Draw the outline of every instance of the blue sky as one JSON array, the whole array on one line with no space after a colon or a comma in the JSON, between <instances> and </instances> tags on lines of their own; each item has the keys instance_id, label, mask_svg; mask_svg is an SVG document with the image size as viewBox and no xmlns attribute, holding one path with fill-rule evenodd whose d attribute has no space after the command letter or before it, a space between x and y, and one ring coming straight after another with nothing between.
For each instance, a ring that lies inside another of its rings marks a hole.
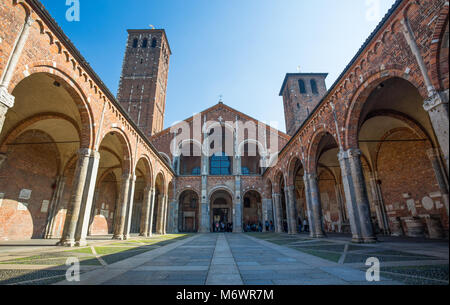
<instances>
[{"instance_id":1,"label":"blue sky","mask_svg":"<svg viewBox=\"0 0 450 305\"><path fill-rule=\"evenodd\" d=\"M221 94L225 104L267 123L277 122L280 130L285 130L282 98L278 96L285 74L296 72L299 65L302 72L329 72L326 86L330 87L395 1L391 0L185 0L80 0L80 22L70 22L66 21L66 0L41 0L46 8L112 92L116 96L120 76L127 35L126 28L149 28L150 24L166 30L172 51L168 85L165 127L216 104Z\"/></svg>"}]
</instances>

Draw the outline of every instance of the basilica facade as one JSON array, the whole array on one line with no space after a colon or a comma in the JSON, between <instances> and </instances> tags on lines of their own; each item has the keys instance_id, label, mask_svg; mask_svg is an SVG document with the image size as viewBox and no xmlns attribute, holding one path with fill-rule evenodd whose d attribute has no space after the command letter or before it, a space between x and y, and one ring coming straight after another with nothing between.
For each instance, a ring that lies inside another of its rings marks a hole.
<instances>
[{"instance_id":1,"label":"basilica facade","mask_svg":"<svg viewBox=\"0 0 450 305\"><path fill-rule=\"evenodd\" d=\"M204 233L225 230L235 232L272 230L296 235L303 223L308 223L311 237L320 238L332 232L349 234L355 243L376 243L378 234L439 239L448 237L449 194L448 189L449 160L448 75L448 0L397 1L330 88L325 85L326 73L288 73L280 83L280 107L284 107L287 134L226 105L223 101L167 129L163 129L171 49L164 29L129 30L118 95L112 94L38 0L9 0L0 2L0 240L20 240L36 238L53 238L68 246L85 245L87 236L110 236L116 239L128 239L132 234L149 235L185 232Z\"/></svg>"}]
</instances>

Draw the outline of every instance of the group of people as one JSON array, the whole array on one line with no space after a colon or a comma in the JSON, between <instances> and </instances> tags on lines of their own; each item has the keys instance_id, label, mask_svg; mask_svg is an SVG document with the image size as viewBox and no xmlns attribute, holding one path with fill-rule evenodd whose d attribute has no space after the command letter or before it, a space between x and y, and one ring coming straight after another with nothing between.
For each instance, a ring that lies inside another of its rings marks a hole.
<instances>
[{"instance_id":1,"label":"group of people","mask_svg":"<svg viewBox=\"0 0 450 305\"><path fill-rule=\"evenodd\" d=\"M213 222L213 232L229 232L229 233L233 232L233 223L226 223L222 222ZM256 224L256 223L251 224L247 223L244 227L244 232L263 232L263 227L261 223ZM308 221L306 218L302 221L300 218L298 223L299 225L298 232L309 232L310 230ZM273 221L265 220L265 226L266 232L275 232L275 227ZM287 223L285 220L283 223L285 231L287 233Z\"/></svg>"},{"instance_id":2,"label":"group of people","mask_svg":"<svg viewBox=\"0 0 450 305\"><path fill-rule=\"evenodd\" d=\"M233 223L225 223L221 221L222 222L214 222L213 225L213 232L226 232L231 233L233 230Z\"/></svg>"},{"instance_id":3,"label":"group of people","mask_svg":"<svg viewBox=\"0 0 450 305\"><path fill-rule=\"evenodd\" d=\"M262 224L260 223L257 224L253 223L254 224L247 223L244 227L244 231L247 232L262 232L263 230Z\"/></svg>"}]
</instances>

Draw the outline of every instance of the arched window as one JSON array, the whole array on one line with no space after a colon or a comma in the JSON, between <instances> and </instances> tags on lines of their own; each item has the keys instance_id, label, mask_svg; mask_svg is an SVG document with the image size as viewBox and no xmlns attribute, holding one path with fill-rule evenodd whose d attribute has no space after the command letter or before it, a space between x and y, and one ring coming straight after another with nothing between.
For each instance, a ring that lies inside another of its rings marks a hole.
<instances>
[{"instance_id":1,"label":"arched window","mask_svg":"<svg viewBox=\"0 0 450 305\"><path fill-rule=\"evenodd\" d=\"M231 175L231 162L229 157L224 152L220 152L213 155L210 160L211 160L210 165L210 174L213 175Z\"/></svg>"},{"instance_id":2,"label":"arched window","mask_svg":"<svg viewBox=\"0 0 450 305\"><path fill-rule=\"evenodd\" d=\"M298 82L299 84L299 89L301 94L306 94L306 87L304 82L301 78Z\"/></svg>"},{"instance_id":3,"label":"arched window","mask_svg":"<svg viewBox=\"0 0 450 305\"><path fill-rule=\"evenodd\" d=\"M137 48L138 46L138 40L136 37L133 41L133 48Z\"/></svg>"},{"instance_id":4,"label":"arched window","mask_svg":"<svg viewBox=\"0 0 450 305\"><path fill-rule=\"evenodd\" d=\"M311 89L313 94L317 94L319 93L318 90L317 84L315 80L312 79L310 82L311 84Z\"/></svg>"},{"instance_id":5,"label":"arched window","mask_svg":"<svg viewBox=\"0 0 450 305\"><path fill-rule=\"evenodd\" d=\"M148 43L148 39L144 39L142 44L142 48L147 48Z\"/></svg>"},{"instance_id":6,"label":"arched window","mask_svg":"<svg viewBox=\"0 0 450 305\"><path fill-rule=\"evenodd\" d=\"M155 48L157 45L157 40L155 37L152 41L152 48Z\"/></svg>"}]
</instances>

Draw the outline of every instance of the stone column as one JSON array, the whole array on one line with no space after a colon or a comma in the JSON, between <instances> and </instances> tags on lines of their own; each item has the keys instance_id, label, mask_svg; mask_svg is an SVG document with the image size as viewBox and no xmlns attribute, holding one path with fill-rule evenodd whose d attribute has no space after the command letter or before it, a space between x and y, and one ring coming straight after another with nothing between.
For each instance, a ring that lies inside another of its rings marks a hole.
<instances>
[{"instance_id":1,"label":"stone column","mask_svg":"<svg viewBox=\"0 0 450 305\"><path fill-rule=\"evenodd\" d=\"M382 196L381 197L381 192L376 173L370 173L370 179L369 183L373 199L377 214L377 218L379 223L381 226L381 228L385 234L390 234L390 231L388 219L386 213L384 206L384 202Z\"/></svg>"},{"instance_id":2,"label":"stone column","mask_svg":"<svg viewBox=\"0 0 450 305\"><path fill-rule=\"evenodd\" d=\"M323 225L322 214L322 210L320 198L320 194L318 184L318 179L316 174L309 174L305 173L305 177L303 178L307 181L307 185L308 193L307 198L309 198L308 211L309 218L310 230L311 231L310 236L314 238L322 238L326 236L324 232Z\"/></svg>"},{"instance_id":3,"label":"stone column","mask_svg":"<svg viewBox=\"0 0 450 305\"><path fill-rule=\"evenodd\" d=\"M446 209L447 215L448 217L449 213L449 197L448 182L443 171L440 160L440 154L438 149L429 149L427 152L428 158L430 159L435 175L436 179L438 183L442 198L443 201Z\"/></svg>"},{"instance_id":4,"label":"stone column","mask_svg":"<svg viewBox=\"0 0 450 305\"><path fill-rule=\"evenodd\" d=\"M166 235L167 231L167 227L168 213L168 208L169 196L165 194L164 199L163 211L162 218L163 216L162 223L162 234L165 235Z\"/></svg>"},{"instance_id":5,"label":"stone column","mask_svg":"<svg viewBox=\"0 0 450 305\"><path fill-rule=\"evenodd\" d=\"M345 215L344 204L341 192L341 187L339 184L335 184L335 190L336 198L339 210L339 233L342 233L342 226L344 222L345 224L346 219Z\"/></svg>"},{"instance_id":6,"label":"stone column","mask_svg":"<svg viewBox=\"0 0 450 305\"><path fill-rule=\"evenodd\" d=\"M149 223L147 229L147 236L150 237L153 235L153 224L154 210L156 198L156 189L153 187L152 186L151 193L151 201L149 209L150 209L149 219Z\"/></svg>"},{"instance_id":7,"label":"stone column","mask_svg":"<svg viewBox=\"0 0 450 305\"><path fill-rule=\"evenodd\" d=\"M17 66L19 59L21 55L26 42L28 38L30 29L34 21L29 14L29 16L27 16L23 27L16 41L9 59L2 75L0 85L0 132L1 134L6 114L8 109L13 107L15 98L8 92L8 88Z\"/></svg>"},{"instance_id":8,"label":"stone column","mask_svg":"<svg viewBox=\"0 0 450 305\"><path fill-rule=\"evenodd\" d=\"M295 204L296 206L294 190L295 192L295 188L292 184L292 186L288 186L286 190L287 194L288 202L288 231L289 234L296 234L297 232L297 218Z\"/></svg>"},{"instance_id":9,"label":"stone column","mask_svg":"<svg viewBox=\"0 0 450 305\"><path fill-rule=\"evenodd\" d=\"M126 240L130 238L130 232L131 228L132 218L134 203L135 183L137 178L134 174L132 178L130 185L130 189L128 198L127 211L126 225L125 228L126 228L125 237Z\"/></svg>"},{"instance_id":10,"label":"stone column","mask_svg":"<svg viewBox=\"0 0 450 305\"><path fill-rule=\"evenodd\" d=\"M361 153L359 149L348 149L350 150L340 152L338 156L341 168L345 195L347 205L347 209L353 236L353 242L362 243L360 242L369 243L377 242L373 229L370 214L370 206L367 194L360 157Z\"/></svg>"},{"instance_id":11,"label":"stone column","mask_svg":"<svg viewBox=\"0 0 450 305\"><path fill-rule=\"evenodd\" d=\"M89 162L88 175L85 183L85 187L82 200L81 213L78 222L76 234L76 246L87 246L86 236L87 237L90 221L92 207L97 178L98 170L100 159L100 153L96 151L91 151L91 154L89 158Z\"/></svg>"},{"instance_id":12,"label":"stone column","mask_svg":"<svg viewBox=\"0 0 450 305\"><path fill-rule=\"evenodd\" d=\"M275 231L277 233L281 233L283 232L282 215L281 199L281 195L278 193L274 193L272 196L272 198L274 206L274 213L275 221L274 219Z\"/></svg>"},{"instance_id":13,"label":"stone column","mask_svg":"<svg viewBox=\"0 0 450 305\"><path fill-rule=\"evenodd\" d=\"M448 107L449 95L449 91L447 90L444 92L440 92L436 93L433 97L424 102L424 109L427 111L440 147L443 153L444 160L446 168L448 175L449 169L449 111Z\"/></svg>"},{"instance_id":14,"label":"stone column","mask_svg":"<svg viewBox=\"0 0 450 305\"><path fill-rule=\"evenodd\" d=\"M119 204L117 208L115 229L113 239L124 240L125 238L124 234L127 211L127 206L129 197L129 193L132 176L129 174L124 174L122 177L120 196Z\"/></svg>"},{"instance_id":15,"label":"stone column","mask_svg":"<svg viewBox=\"0 0 450 305\"><path fill-rule=\"evenodd\" d=\"M270 224L271 219L273 221L270 216L271 210L272 210L270 206L272 205L272 200L270 199L263 199L263 204L262 202L263 208L263 232L267 232L266 227L266 222L267 222Z\"/></svg>"},{"instance_id":16,"label":"stone column","mask_svg":"<svg viewBox=\"0 0 450 305\"><path fill-rule=\"evenodd\" d=\"M57 215L59 208L61 204L62 196L63 195L66 181L66 177L62 176L58 176L56 183L56 186L52 199L50 203L47 221L45 235L44 239L50 239L55 238L54 233L55 222L55 218Z\"/></svg>"},{"instance_id":17,"label":"stone column","mask_svg":"<svg viewBox=\"0 0 450 305\"><path fill-rule=\"evenodd\" d=\"M163 235L163 220L164 204L165 196L161 194L160 194L157 199L158 205L157 220L156 228L157 234Z\"/></svg>"},{"instance_id":18,"label":"stone column","mask_svg":"<svg viewBox=\"0 0 450 305\"><path fill-rule=\"evenodd\" d=\"M77 166L74 174L71 198L69 203L62 237L59 243L61 245L73 247L76 243L77 227L79 224L79 220L82 219L81 224L82 226L84 223L84 218L86 214L89 216L90 210L90 206L92 203L92 195L89 204L83 202L85 192L86 184L89 184L93 169L91 161L91 149L82 149L77 153L79 154ZM87 214L86 212L86 208L88 208ZM84 211L81 210L83 206Z\"/></svg>"},{"instance_id":19,"label":"stone column","mask_svg":"<svg viewBox=\"0 0 450 305\"><path fill-rule=\"evenodd\" d=\"M233 222L233 232L236 233L242 233L243 231L242 220L243 222L242 213L242 206L241 185L241 177L237 175L235 177L235 195L233 207L233 213L234 217Z\"/></svg>"},{"instance_id":20,"label":"stone column","mask_svg":"<svg viewBox=\"0 0 450 305\"><path fill-rule=\"evenodd\" d=\"M140 233L139 235L143 237L148 237L148 229L150 213L151 201L151 192L152 194L151 186L147 186L144 190L144 196L142 206L141 216L140 223Z\"/></svg>"}]
</instances>

